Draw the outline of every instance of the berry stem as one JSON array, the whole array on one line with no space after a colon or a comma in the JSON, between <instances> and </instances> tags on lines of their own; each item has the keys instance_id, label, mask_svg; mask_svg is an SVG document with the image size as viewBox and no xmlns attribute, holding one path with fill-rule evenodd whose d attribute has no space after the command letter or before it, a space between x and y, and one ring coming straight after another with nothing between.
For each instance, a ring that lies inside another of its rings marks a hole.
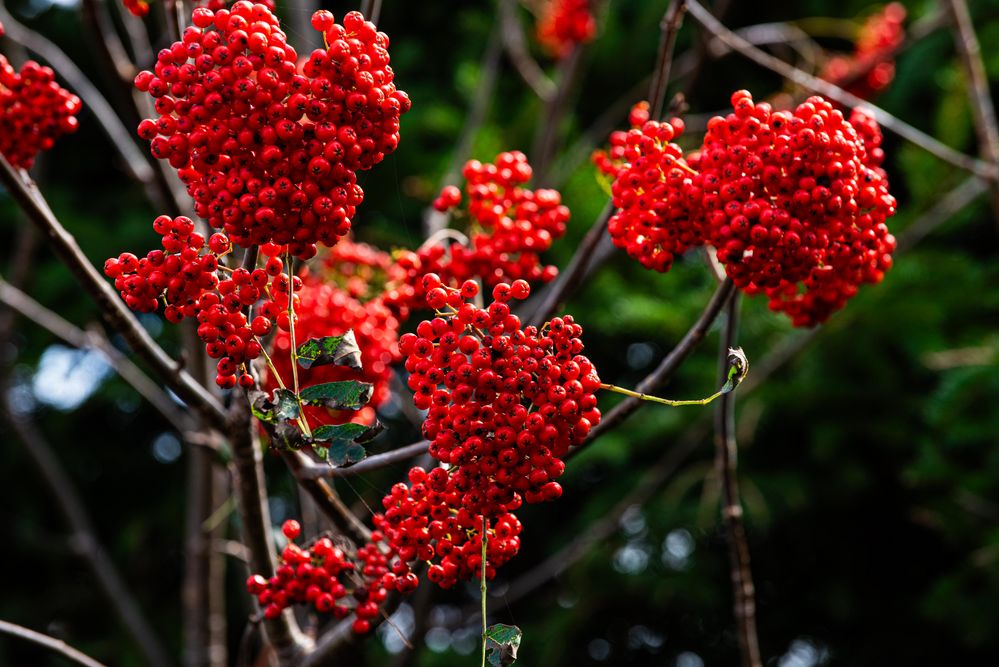
<instances>
[{"instance_id":1,"label":"berry stem","mask_svg":"<svg viewBox=\"0 0 999 667\"><path fill-rule=\"evenodd\" d=\"M294 264L290 252L286 252L285 258L288 274L288 309L290 348L290 356L293 380L293 390L296 399L299 403L300 413L298 423L306 437L312 437L311 430L304 416L301 412L301 402L299 398L299 381L297 367L298 358L295 332L294 295L293 279L294 275Z\"/></svg>"},{"instance_id":2,"label":"berry stem","mask_svg":"<svg viewBox=\"0 0 999 667\"><path fill-rule=\"evenodd\" d=\"M482 627L482 640L481 663L482 667L486 666L486 639L488 630L487 625L487 586L486 575L487 553L487 526L485 514L482 518L481 570L480 589L481 605Z\"/></svg>"},{"instance_id":3,"label":"berry stem","mask_svg":"<svg viewBox=\"0 0 999 667\"><path fill-rule=\"evenodd\" d=\"M637 392L614 385L601 383L599 388L622 394L633 398L662 404L675 407L679 406L706 405L710 403L725 393L721 390L703 399L677 400L666 399Z\"/></svg>"}]
</instances>

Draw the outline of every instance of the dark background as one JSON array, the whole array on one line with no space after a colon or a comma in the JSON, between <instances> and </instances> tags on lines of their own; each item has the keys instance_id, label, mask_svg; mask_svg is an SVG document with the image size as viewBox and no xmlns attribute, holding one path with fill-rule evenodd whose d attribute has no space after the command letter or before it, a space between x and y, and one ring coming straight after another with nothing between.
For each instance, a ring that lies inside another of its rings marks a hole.
<instances>
[{"instance_id":1,"label":"dark background","mask_svg":"<svg viewBox=\"0 0 999 667\"><path fill-rule=\"evenodd\" d=\"M757 388L737 394L740 468L758 597L759 630L764 660L769 665L999 665L999 269L996 219L983 196L902 255L882 285L868 287L816 334L794 330L759 299L743 300L740 340L758 374L771 354L813 336ZM495 619L523 627L522 665L733 665L737 660L726 544L718 522L718 492L710 434L705 431L694 450L649 501L628 511L616 531L558 577L517 602L492 602ZM21 319L2 361L12 364L15 403L33 414L81 491L118 566L170 648L179 656L185 457L161 417L111 374L89 393L99 365L92 357L71 354L39 327ZM397 82L414 99L397 152L364 178L367 195L354 224L358 238L388 248L418 245L421 217L447 167L480 72L481 55L494 21L492 3L385 1L380 28L390 34ZM111 665L137 665L143 662L88 572L67 547L65 526L30 460L13 434L0 425L1 618L54 634ZM633 387L693 323L715 285L700 255L692 252L665 275L652 274L619 252L567 307L584 326L587 349L606 381ZM648 407L570 462L561 501L520 511L525 527L521 554L502 570L494 591L531 569L609 512L709 409ZM81 129L40 161L36 174L54 209L96 264L125 249L143 253L154 245L153 210L126 177L91 115L82 112ZM610 2L566 119L563 146L574 144L609 106L626 97L652 70L664 2ZM977 154L965 80L946 27L911 46L898 60L896 80L877 102L892 113L960 150ZM969 176L887 133L886 164L900 211L889 225L899 235ZM504 149L529 149L541 106L505 60L498 88L471 154L486 161ZM425 617L430 633L416 665L477 664L478 629L462 624L477 603L477 590L437 594ZM749 88L757 98L797 91L737 55L708 63L695 81L680 81L694 116L724 110L733 89ZM73 279L42 244L33 255L28 292L79 326L97 320L97 312ZM549 258L562 267L606 201L591 166L570 157L557 163L574 221ZM876 7L865 1L814 1L794 3L733 3L724 20L731 27L824 16L857 22ZM102 85L76 10L35 1L9 8L58 43ZM714 390L717 326L663 394L673 397L700 397ZM999 1L975 1L972 5L990 79L999 81ZM299 515L292 482L279 460L267 463L274 521ZM242 564L229 560L229 632L234 649L248 613ZM374 504L407 467L352 480L340 492ZM340 664L391 665L392 630L368 641ZM63 664L38 652L0 638L0 665ZM0 193L0 247L10 249L22 220L8 196ZM376 445L382 450L413 441L415 431L390 417L391 432ZM145 320L167 348L177 350L177 332L154 316ZM910 22L938 9L933 2L907 2ZM679 38L678 54L694 45L696 28L689 18ZM848 50L848 40L822 35L817 42L830 50ZM326 3L338 18L354 5ZM812 21L813 31L839 24Z\"/></svg>"}]
</instances>

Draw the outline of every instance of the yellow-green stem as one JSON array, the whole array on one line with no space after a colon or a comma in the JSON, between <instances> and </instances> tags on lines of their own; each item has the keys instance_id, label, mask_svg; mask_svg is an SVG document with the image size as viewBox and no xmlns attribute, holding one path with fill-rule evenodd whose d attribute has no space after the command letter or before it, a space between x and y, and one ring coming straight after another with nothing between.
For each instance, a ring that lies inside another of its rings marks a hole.
<instances>
[{"instance_id":1,"label":"yellow-green stem","mask_svg":"<svg viewBox=\"0 0 999 667\"><path fill-rule=\"evenodd\" d=\"M288 309L291 365L293 380L293 391L301 409L301 402L299 398L299 381L297 369L297 346L295 332L294 296L293 277L293 259L288 251L285 256L288 274ZM311 430L303 414L301 413L298 422L304 434L308 437L312 436Z\"/></svg>"},{"instance_id":2,"label":"yellow-green stem","mask_svg":"<svg viewBox=\"0 0 999 667\"><path fill-rule=\"evenodd\" d=\"M719 391L712 395L703 399L677 400L666 399L637 392L614 385L601 383L600 388L642 400L653 402L675 407L680 406L705 405L709 404L724 393Z\"/></svg>"},{"instance_id":3,"label":"yellow-green stem","mask_svg":"<svg viewBox=\"0 0 999 667\"><path fill-rule=\"evenodd\" d=\"M486 666L486 650L487 622L487 582L486 577L487 555L487 524L485 515L483 515L482 521L481 573L480 586L482 624L482 640L481 663L482 667Z\"/></svg>"}]
</instances>

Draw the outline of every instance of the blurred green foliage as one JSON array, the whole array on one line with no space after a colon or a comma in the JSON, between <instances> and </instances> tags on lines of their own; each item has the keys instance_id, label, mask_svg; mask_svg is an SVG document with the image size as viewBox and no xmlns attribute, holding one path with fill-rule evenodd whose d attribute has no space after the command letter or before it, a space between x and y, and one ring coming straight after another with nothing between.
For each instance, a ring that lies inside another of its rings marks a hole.
<instances>
[{"instance_id":1,"label":"blurred green foliage","mask_svg":"<svg viewBox=\"0 0 999 667\"><path fill-rule=\"evenodd\" d=\"M996 220L984 197L937 228L913 250L899 256L883 284L867 288L757 390L737 392L740 466L757 590L761 644L767 664L794 667L814 665L999 665L999 411L999 270ZM707 437L651 501L628 512L618 532L527 598L493 605L495 620L523 627L521 665L728 665L737 663L727 553L717 519L718 491ZM167 424L115 377L72 412L33 402L30 385L41 353L56 341L30 322L18 322L13 348L0 351L13 370L18 396L30 406L86 499L103 539L156 627L179 656L185 459L172 459ZM481 73L481 56L494 25L492 3L386 3L380 27L390 34L397 81L414 99L398 151L363 179L367 198L355 221L358 238L386 247L414 247L421 239L421 215L445 173ZM67 546L65 526L19 442L6 432L0 457L4 503L0 507L5 582L0 617L56 634L112 665L143 663L91 577ZM607 380L629 387L641 379L688 329L715 285L702 257L693 252L666 275L651 274L618 253L566 307L584 324L587 349ZM706 411L647 407L571 463L560 502L524 509L523 551L493 586L499 591L606 514ZM125 177L92 116L84 113L80 130L41 160L36 173L53 207L96 264L125 249L144 253L156 241L148 226L156 213ZM605 6L599 39L586 51L584 75L561 129L564 146L572 146L611 104L641 89L653 63L663 2L620 1ZM965 152L977 152L965 81L945 28L910 46L898 60L896 81L878 100L887 110ZM892 228L903 231L968 176L888 134L886 163L900 207ZM506 62L471 155L485 160L506 149L529 150L541 106ZM473 588L437 595L425 616L428 641L412 664L429 667L470 664L478 641L474 624L464 629L477 594ZM790 87L732 54L707 63L696 80L679 82L693 115L724 109L732 89L749 88L760 99ZM556 164L574 223L550 258L562 267L606 201L589 165L563 156ZM27 290L40 301L81 326L98 318L72 278L42 245L35 251ZM866 0L812 0L796 3L732 3L724 20L732 26L815 17L858 19L874 9ZM76 11L34 0L10 6L65 49L103 86ZM741 342L757 371L761 360L801 335L757 299L744 300ZM716 328L664 392L673 398L710 394L716 373ZM999 1L972 2L989 75L999 81ZM243 564L229 560L229 644L235 649L247 618ZM267 461L275 522L298 513L292 482L278 461ZM374 504L405 467L341 484L343 494ZM342 664L397 665L381 641L356 646ZM58 664L23 646L1 640L0 665ZM9 198L0 195L0 247L11 248L22 220ZM378 441L381 448L410 442L416 432L390 417L391 433ZM935 2L906 2L911 21L938 10ZM700 43L689 20L676 49L680 54ZM177 349L176 332L147 320L168 349ZM339 16L353 6L337 2L326 6ZM823 47L844 48L844 43L819 39Z\"/></svg>"}]
</instances>

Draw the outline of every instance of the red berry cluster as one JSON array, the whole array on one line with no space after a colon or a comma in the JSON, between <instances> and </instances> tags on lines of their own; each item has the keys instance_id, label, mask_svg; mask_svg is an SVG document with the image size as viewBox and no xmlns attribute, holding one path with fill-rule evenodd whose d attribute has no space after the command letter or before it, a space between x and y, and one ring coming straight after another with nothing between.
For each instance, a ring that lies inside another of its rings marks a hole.
<instances>
[{"instance_id":1,"label":"red berry cluster","mask_svg":"<svg viewBox=\"0 0 999 667\"><path fill-rule=\"evenodd\" d=\"M311 24L324 35L328 48L315 50L297 73L297 56L268 7L240 0L227 10L196 9L182 40L159 52L155 67L136 76L136 86L153 97L158 118L140 122L139 136L151 141L152 154L175 167L195 202L196 213L242 246L276 243L288 246L293 255L306 259L316 254L316 242L331 246L349 231L352 216L364 197L356 173L370 168L396 149L399 139L399 118L411 106L407 95L395 88L387 50L388 38L357 12L347 13L341 26L328 11L318 11Z\"/></svg>"},{"instance_id":2,"label":"red berry cluster","mask_svg":"<svg viewBox=\"0 0 999 667\"><path fill-rule=\"evenodd\" d=\"M861 28L852 54L834 56L827 61L819 76L834 83L853 80L855 73L865 72L847 86L847 90L862 99L870 99L886 88L894 78L895 66L888 52L895 48L904 40L905 34L903 25L906 15L905 7L896 1L884 6L881 11L870 16Z\"/></svg>"},{"instance_id":3,"label":"red berry cluster","mask_svg":"<svg viewBox=\"0 0 999 667\"><path fill-rule=\"evenodd\" d=\"M328 271L317 273L303 271L304 284L296 304L296 337L298 341L344 334L352 329L361 352L362 370L353 370L343 366L329 365L299 370L300 381L305 385L344 380L356 380L373 384L372 397L366 407L356 412L334 412L321 407L307 407L303 410L311 426L351 421L370 424L375 420L374 409L385 403L390 394L390 383L393 373L391 365L399 360L399 321L381 299L374 299L365 303L335 284L327 281ZM277 373L286 380L291 377L291 342L289 333L281 331L274 337L272 359ZM269 389L277 386L277 378L269 377L267 383Z\"/></svg>"},{"instance_id":4,"label":"red berry cluster","mask_svg":"<svg viewBox=\"0 0 999 667\"><path fill-rule=\"evenodd\" d=\"M321 537L305 549L294 543L302 531L298 521L290 520L284 523L282 529L289 542L282 551L279 564L274 576L268 579L258 574L251 575L247 580L247 590L258 599L265 618L275 618L293 604L307 604L320 613L333 615L337 619L346 618L352 611L356 616L352 629L358 634L365 634L371 630L371 620L379 615L380 607L392 589L410 593L416 587L416 578L397 577L388 570L386 557L380 546L381 534L372 533L372 542L358 549L354 558L335 545L329 537Z\"/></svg>"},{"instance_id":5,"label":"red berry cluster","mask_svg":"<svg viewBox=\"0 0 999 667\"><path fill-rule=\"evenodd\" d=\"M566 57L575 46L591 41L596 36L596 20L591 10L589 0L548 0L543 6L537 28L537 40L552 55L559 58Z\"/></svg>"},{"instance_id":6,"label":"red berry cluster","mask_svg":"<svg viewBox=\"0 0 999 667\"><path fill-rule=\"evenodd\" d=\"M523 187L532 178L532 171L523 152L500 152L494 163L468 162L463 169L470 233L467 247L459 242L426 245L415 252L400 252L396 261L406 271L405 286L393 283L394 296L390 300L397 308L418 307L424 302L425 293L420 277L428 273L436 273L448 286L455 287L470 279L478 278L487 286L518 280L549 282L557 275L556 267L542 265L540 255L551 247L552 242L564 235L570 214L557 191L550 189L533 190ZM462 202L462 193L455 185L444 188L433 204L440 211L449 211Z\"/></svg>"},{"instance_id":7,"label":"red berry cluster","mask_svg":"<svg viewBox=\"0 0 999 667\"><path fill-rule=\"evenodd\" d=\"M152 250L142 260L127 252L105 261L104 273L113 280L129 308L138 312L150 313L157 310L161 297L166 304L165 317L175 323L197 314L199 298L206 292L213 290L219 285L218 270L218 257L230 252L230 244L223 234L214 234L207 243L203 235L195 231L195 223L184 215L174 218L159 216L153 221L153 229L162 236L161 243L164 250Z\"/></svg>"},{"instance_id":8,"label":"red berry cluster","mask_svg":"<svg viewBox=\"0 0 999 667\"><path fill-rule=\"evenodd\" d=\"M419 561L432 562L426 574L429 579L443 588L450 588L460 581L481 577L483 517L461 506L461 493L457 491L447 470L437 467L428 473L418 466L409 471L409 485L398 482L383 499L384 515L375 515L375 521L393 552L392 570L402 578L415 576L409 565ZM513 513L499 512L495 517L486 517L486 578L492 579L498 569L519 552L521 523Z\"/></svg>"},{"instance_id":9,"label":"red berry cluster","mask_svg":"<svg viewBox=\"0 0 999 667\"><path fill-rule=\"evenodd\" d=\"M647 268L662 272L669 271L676 256L703 242L703 233L697 210L700 204L701 190L691 177L692 171L683 158L682 149L671 141L683 131L683 124L675 120L668 122L649 121L647 108L635 106L629 119L637 126L628 133L614 133L609 155L596 157L599 169L614 178L611 188L614 206L618 209L608 222L608 229L614 244L625 250Z\"/></svg>"},{"instance_id":10,"label":"red berry cluster","mask_svg":"<svg viewBox=\"0 0 999 667\"><path fill-rule=\"evenodd\" d=\"M415 334L406 334L399 340L416 406L429 411L423 427L433 457L448 466L426 473L417 467L410 472L411 487L400 483L383 500L385 515L376 519L389 544L403 562L440 559L427 574L444 588L481 572L482 523L487 529L487 577L518 552L520 523L511 513L523 504L553 500L561 496L561 486L555 481L565 470L563 458L573 445L581 443L600 418L594 393L601 384L592 363L582 355L581 328L570 316L553 319L541 328L521 326L519 318L511 313L509 300L527 298L531 289L525 280L493 287L493 303L481 309L466 301L477 296L478 284L468 280L459 290L444 285L439 276L430 273L423 278L429 304L440 316L419 324Z\"/></svg>"},{"instance_id":11,"label":"red berry cluster","mask_svg":"<svg viewBox=\"0 0 999 667\"><path fill-rule=\"evenodd\" d=\"M879 282L890 265L895 242L885 223L896 210L881 163L880 133L873 119L859 111L853 115L857 128L823 98L812 97L792 111L774 112L767 103L755 104L747 91L738 91L731 97L735 113L711 119L701 149L683 158L680 148L670 142L676 134L674 125L650 121L628 133L622 157L627 164L618 172L613 187L615 205L621 208L609 224L613 241L646 266L665 272L675 254L704 241L716 248L718 257L737 286L750 294L765 293L773 310L787 313L796 326L811 326L825 320L855 294L860 283Z\"/></svg>"},{"instance_id":12,"label":"red berry cluster","mask_svg":"<svg viewBox=\"0 0 999 667\"><path fill-rule=\"evenodd\" d=\"M13 166L26 169L31 167L37 154L41 151L51 149L58 138L77 129L78 123L76 116L81 108L80 99L58 85L55 80L53 70L32 61L25 62L19 73L12 67L4 56L0 55L0 152ZM4 32L0 24L0 36Z\"/></svg>"},{"instance_id":13,"label":"red berry cluster","mask_svg":"<svg viewBox=\"0 0 999 667\"><path fill-rule=\"evenodd\" d=\"M141 312L154 312L161 300L166 304L163 316L175 323L194 316L199 324L197 331L209 357L218 359L216 383L222 388L233 388L237 383L248 388L255 385L247 364L262 354L259 338L270 333L274 322L283 330L289 329L288 301L290 292L301 290L302 280L296 276L290 281L284 271L284 264L278 256L287 250L271 244L263 246L264 253L271 253L264 268L248 269L236 268L220 279L220 257L230 252L231 246L225 234L215 233L206 241L190 218L161 216L153 222L154 231L162 235L163 250L153 250L140 259L128 252L106 261L104 270L131 309ZM247 315L256 304L258 314L251 321Z\"/></svg>"},{"instance_id":14,"label":"red berry cluster","mask_svg":"<svg viewBox=\"0 0 999 667\"><path fill-rule=\"evenodd\" d=\"M126 10L133 15L141 18L146 16L149 11L149 4L144 0L123 0L123 4ZM196 0L194 5L205 7L213 11L217 11L225 8L229 4L228 0ZM260 3L273 12L275 8L274 0L260 0Z\"/></svg>"}]
</instances>

